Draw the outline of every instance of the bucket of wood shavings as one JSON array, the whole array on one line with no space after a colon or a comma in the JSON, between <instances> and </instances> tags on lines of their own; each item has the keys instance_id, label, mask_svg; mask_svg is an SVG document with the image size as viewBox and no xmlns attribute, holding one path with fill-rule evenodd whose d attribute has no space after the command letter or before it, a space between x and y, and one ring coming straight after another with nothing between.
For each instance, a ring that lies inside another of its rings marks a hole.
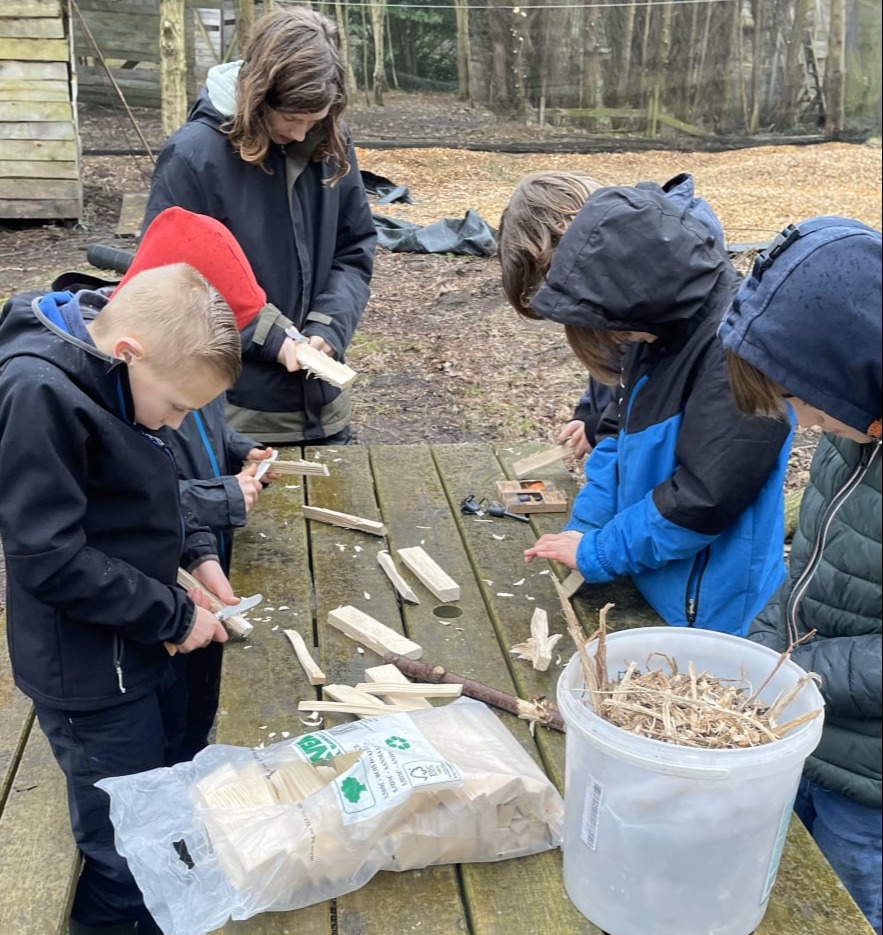
<instances>
[{"instance_id":1,"label":"bucket of wood shavings","mask_svg":"<svg viewBox=\"0 0 883 935\"><path fill-rule=\"evenodd\" d=\"M564 884L573 903L593 923L610 935L747 935L761 922L776 874L804 761L820 742L823 700L814 682L790 659L777 667L779 656L765 647L728 634L674 627L649 627L609 634L605 642L607 676L613 686L630 670L707 673L772 706L779 696L788 701L777 713L777 725L798 721L794 727L757 745L731 749L705 748L634 734L595 712L578 654L567 664L558 681L557 700L566 725L565 827L563 848ZM586 647L593 658L598 646L595 640Z\"/></svg>"}]
</instances>

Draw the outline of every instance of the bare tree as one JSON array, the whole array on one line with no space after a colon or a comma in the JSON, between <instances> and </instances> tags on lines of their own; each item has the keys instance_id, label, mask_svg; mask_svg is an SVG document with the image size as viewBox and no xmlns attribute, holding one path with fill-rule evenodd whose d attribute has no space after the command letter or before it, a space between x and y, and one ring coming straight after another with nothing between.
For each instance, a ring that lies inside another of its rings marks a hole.
<instances>
[{"instance_id":1,"label":"bare tree","mask_svg":"<svg viewBox=\"0 0 883 935\"><path fill-rule=\"evenodd\" d=\"M836 139L844 127L845 85L845 51L844 44L845 22L845 6L843 0L830 0L830 21L828 41L828 54L825 71L824 90L826 105L824 133L827 139Z\"/></svg>"},{"instance_id":2,"label":"bare tree","mask_svg":"<svg viewBox=\"0 0 883 935\"><path fill-rule=\"evenodd\" d=\"M459 100L472 103L472 90L470 76L471 50L469 32L469 23L468 0L454 0L456 15L457 43L457 59L458 93Z\"/></svg>"},{"instance_id":3,"label":"bare tree","mask_svg":"<svg viewBox=\"0 0 883 935\"><path fill-rule=\"evenodd\" d=\"M385 35L384 28L387 5L385 0L370 0L370 12L374 49L374 65L372 81L373 87L373 102L379 106L383 106L383 93L385 80L384 61L384 39Z\"/></svg>"}]
</instances>

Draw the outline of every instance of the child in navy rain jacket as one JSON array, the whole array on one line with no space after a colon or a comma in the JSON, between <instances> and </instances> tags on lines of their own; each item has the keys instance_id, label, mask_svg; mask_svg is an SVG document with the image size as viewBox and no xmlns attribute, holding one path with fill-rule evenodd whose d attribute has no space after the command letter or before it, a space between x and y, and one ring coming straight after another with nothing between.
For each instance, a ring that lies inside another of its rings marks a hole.
<instances>
[{"instance_id":1,"label":"child in navy rain jacket","mask_svg":"<svg viewBox=\"0 0 883 935\"><path fill-rule=\"evenodd\" d=\"M72 829L84 859L71 913L71 935L111 932L158 932L126 865L114 848L107 796L93 786L98 779L164 766L167 736L163 699L172 672L166 642L186 654L227 636L198 589L189 594L175 585L179 563L193 569L204 585L224 574L212 554L215 544L208 530L187 530L182 520L175 461L155 433L163 426L178 427L188 411L203 406L233 383L241 369L240 339L233 313L217 292L191 266L176 264L138 274L91 321L84 317L76 297L68 292L14 297L6 303L0 323L0 525L7 566L7 636L15 684L32 699L37 718L66 777Z\"/></svg>"},{"instance_id":2,"label":"child in navy rain jacket","mask_svg":"<svg viewBox=\"0 0 883 935\"><path fill-rule=\"evenodd\" d=\"M505 290L512 305L525 317L562 323L571 347L595 379L619 388L616 432L599 440L585 463L586 481L563 533L543 536L525 554L526 560L550 558L578 571L589 585L628 575L666 623L745 635L749 622L784 577L783 487L790 434L790 424L743 416L735 407L716 328L738 285L738 276L710 225L660 185L642 183L594 190L568 222L557 246L541 255L526 254L503 213L500 250ZM507 213L521 197L517 188Z\"/></svg>"}]
</instances>

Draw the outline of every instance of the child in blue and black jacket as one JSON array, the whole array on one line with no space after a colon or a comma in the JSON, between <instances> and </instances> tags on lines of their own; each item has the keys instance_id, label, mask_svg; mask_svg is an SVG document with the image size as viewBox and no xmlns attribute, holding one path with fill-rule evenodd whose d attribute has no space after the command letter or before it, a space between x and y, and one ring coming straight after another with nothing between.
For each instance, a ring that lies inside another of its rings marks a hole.
<instances>
[{"instance_id":1,"label":"child in blue and black jacket","mask_svg":"<svg viewBox=\"0 0 883 935\"><path fill-rule=\"evenodd\" d=\"M569 344L594 379L618 389L616 427L597 442L585 465L586 480L563 533L542 536L525 554L525 559L550 558L578 571L589 585L628 575L665 622L744 635L751 620L783 578L783 494L791 425L742 415L735 405L716 328L740 281L713 226L695 213L694 199L671 198L671 186L643 183L589 191L582 204L557 221L563 231L546 250L531 252L511 219L548 216L549 209L525 211L524 192L517 187L501 221L500 250L504 289L511 304L524 317L563 323Z\"/></svg>"}]
</instances>

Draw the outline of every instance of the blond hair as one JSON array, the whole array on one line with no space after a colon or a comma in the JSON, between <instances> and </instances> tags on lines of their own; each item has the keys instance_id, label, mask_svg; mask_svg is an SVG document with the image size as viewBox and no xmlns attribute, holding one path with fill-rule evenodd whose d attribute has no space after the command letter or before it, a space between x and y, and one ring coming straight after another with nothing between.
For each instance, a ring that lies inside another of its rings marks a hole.
<instances>
[{"instance_id":1,"label":"blond hair","mask_svg":"<svg viewBox=\"0 0 883 935\"><path fill-rule=\"evenodd\" d=\"M313 154L314 161L337 162L329 184L333 184L348 173L347 145L341 123L341 116L346 104L345 72L340 50L340 39L337 25L327 17L307 8L278 9L263 16L258 20L245 52L237 80L235 114L224 127L241 159L269 171L264 162L272 144L269 125L269 110L287 114L317 114L329 107L328 113L322 122L327 135Z\"/></svg>"},{"instance_id":2,"label":"blond hair","mask_svg":"<svg viewBox=\"0 0 883 935\"><path fill-rule=\"evenodd\" d=\"M241 372L241 342L234 315L227 303L199 272L187 264L179 263L144 270L136 274L116 291L92 324L92 333L97 343L125 335L138 339L145 347L145 357L158 376L169 379L180 378L184 372L204 367L230 386Z\"/></svg>"},{"instance_id":3,"label":"blond hair","mask_svg":"<svg viewBox=\"0 0 883 935\"><path fill-rule=\"evenodd\" d=\"M523 316L535 320L541 318L528 305L544 280L551 264L553 254L566 230L591 194L603 186L590 176L578 172L546 171L527 175L517 184L501 217L499 229L499 250L503 289L511 305Z\"/></svg>"}]
</instances>

